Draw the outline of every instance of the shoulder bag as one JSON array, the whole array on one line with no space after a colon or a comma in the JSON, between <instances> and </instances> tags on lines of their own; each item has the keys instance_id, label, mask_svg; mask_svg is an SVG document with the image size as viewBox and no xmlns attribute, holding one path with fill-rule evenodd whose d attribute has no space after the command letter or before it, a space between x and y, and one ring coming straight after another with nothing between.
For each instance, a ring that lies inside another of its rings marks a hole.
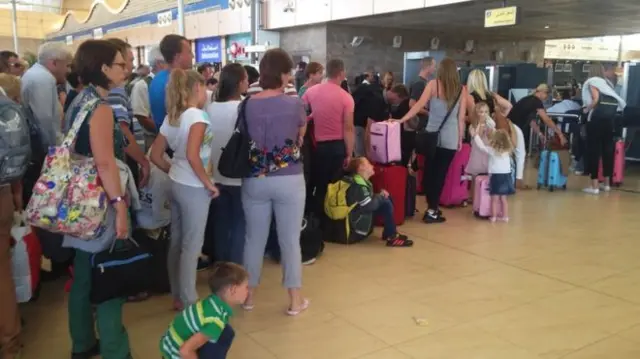
<instances>
[{"instance_id":1,"label":"shoulder bag","mask_svg":"<svg viewBox=\"0 0 640 359\"><path fill-rule=\"evenodd\" d=\"M96 166L93 158L80 155L72 152L71 148L75 143L78 132L92 110L97 107L99 100L94 98L83 105L62 144L57 147L52 147L48 150L40 176L34 186L32 196L26 208L26 216L28 224L51 232L63 234L86 240L92 239L104 232L105 226L104 221L108 205L107 196L97 172Z\"/></svg>"},{"instance_id":2,"label":"shoulder bag","mask_svg":"<svg viewBox=\"0 0 640 359\"><path fill-rule=\"evenodd\" d=\"M249 134L246 118L246 107L249 97L246 97L241 103L239 107L239 112L234 131L226 146L222 149L222 153L218 165L218 170L220 174L228 178L239 179L249 177L251 173L250 157L250 153L252 141Z\"/></svg>"},{"instance_id":3,"label":"shoulder bag","mask_svg":"<svg viewBox=\"0 0 640 359\"><path fill-rule=\"evenodd\" d=\"M433 132L429 132L426 130L426 126L421 130L416 132L416 152L428 158L432 158L436 151L439 141L440 133L445 124L450 116L453 110L456 106L460 98L462 91L462 87L459 91L453 106L448 110L444 118L437 131Z\"/></svg>"}]
</instances>

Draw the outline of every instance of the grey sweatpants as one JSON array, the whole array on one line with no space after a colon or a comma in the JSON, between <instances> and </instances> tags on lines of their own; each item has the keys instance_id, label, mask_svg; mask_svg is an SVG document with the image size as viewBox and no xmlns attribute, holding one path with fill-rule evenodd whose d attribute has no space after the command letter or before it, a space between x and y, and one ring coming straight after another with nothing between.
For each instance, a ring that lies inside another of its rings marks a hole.
<instances>
[{"instance_id":1,"label":"grey sweatpants","mask_svg":"<svg viewBox=\"0 0 640 359\"><path fill-rule=\"evenodd\" d=\"M178 299L185 307L195 303L198 299L196 288L196 279L197 263L202 247L211 199L210 194L205 188L188 186L172 181L171 186L171 238L168 256L168 268L171 291L174 299Z\"/></svg>"},{"instance_id":2,"label":"grey sweatpants","mask_svg":"<svg viewBox=\"0 0 640 359\"><path fill-rule=\"evenodd\" d=\"M302 288L302 271L300 241L300 237L305 201L305 184L303 174L244 179L242 186L242 200L246 223L246 237L244 255L244 263L249 275L249 286L255 288L259 284L263 262L264 255L273 214L275 215L278 239L281 251L281 261L283 268L283 284L287 289Z\"/></svg>"}]
</instances>

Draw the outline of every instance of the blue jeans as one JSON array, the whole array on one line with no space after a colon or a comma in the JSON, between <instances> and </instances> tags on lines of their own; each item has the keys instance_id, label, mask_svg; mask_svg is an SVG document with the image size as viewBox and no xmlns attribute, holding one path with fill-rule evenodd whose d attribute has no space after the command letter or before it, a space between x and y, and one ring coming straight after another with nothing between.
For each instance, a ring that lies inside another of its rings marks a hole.
<instances>
[{"instance_id":1,"label":"blue jeans","mask_svg":"<svg viewBox=\"0 0 640 359\"><path fill-rule=\"evenodd\" d=\"M235 332L231 326L228 323L222 332L220 337L216 343L209 342L200 348L198 352L198 359L225 359L235 336Z\"/></svg>"},{"instance_id":2,"label":"blue jeans","mask_svg":"<svg viewBox=\"0 0 640 359\"><path fill-rule=\"evenodd\" d=\"M373 200L377 203L374 212L374 216L381 216L384 224L382 237L385 239L391 238L397 234L397 230L393 214L394 208L391 198L385 198L381 196Z\"/></svg>"},{"instance_id":3,"label":"blue jeans","mask_svg":"<svg viewBox=\"0 0 640 359\"><path fill-rule=\"evenodd\" d=\"M224 261L231 262L242 265L243 261L245 238L245 217L242 205L241 190L241 186L234 186L218 185L220 192L220 196L214 200L215 211L214 228L215 259L219 261Z\"/></svg>"}]
</instances>

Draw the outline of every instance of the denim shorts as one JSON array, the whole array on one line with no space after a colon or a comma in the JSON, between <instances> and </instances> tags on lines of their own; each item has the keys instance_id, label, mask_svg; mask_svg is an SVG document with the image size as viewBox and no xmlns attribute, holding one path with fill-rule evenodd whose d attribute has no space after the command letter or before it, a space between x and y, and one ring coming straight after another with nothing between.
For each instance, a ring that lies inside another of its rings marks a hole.
<instances>
[{"instance_id":1,"label":"denim shorts","mask_svg":"<svg viewBox=\"0 0 640 359\"><path fill-rule=\"evenodd\" d=\"M515 193L514 184L512 174L490 174L490 195L511 195Z\"/></svg>"}]
</instances>

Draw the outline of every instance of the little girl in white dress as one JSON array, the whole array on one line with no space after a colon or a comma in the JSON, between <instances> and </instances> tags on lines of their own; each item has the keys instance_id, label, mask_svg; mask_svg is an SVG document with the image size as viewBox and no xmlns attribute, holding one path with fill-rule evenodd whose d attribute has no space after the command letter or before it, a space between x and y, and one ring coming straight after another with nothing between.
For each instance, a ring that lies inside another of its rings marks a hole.
<instances>
[{"instance_id":1,"label":"little girl in white dress","mask_svg":"<svg viewBox=\"0 0 640 359\"><path fill-rule=\"evenodd\" d=\"M485 143L488 143L488 134L495 129L495 121L490 117L488 105L484 102L478 102L475 106L476 115L468 131L475 133L480 128L484 129L483 133L478 134ZM465 173L470 176L472 176L474 181L476 176L483 174L487 174L488 170L488 154L480 149L472 140L471 142L471 147L472 147L469 161L465 169Z\"/></svg>"}]
</instances>

